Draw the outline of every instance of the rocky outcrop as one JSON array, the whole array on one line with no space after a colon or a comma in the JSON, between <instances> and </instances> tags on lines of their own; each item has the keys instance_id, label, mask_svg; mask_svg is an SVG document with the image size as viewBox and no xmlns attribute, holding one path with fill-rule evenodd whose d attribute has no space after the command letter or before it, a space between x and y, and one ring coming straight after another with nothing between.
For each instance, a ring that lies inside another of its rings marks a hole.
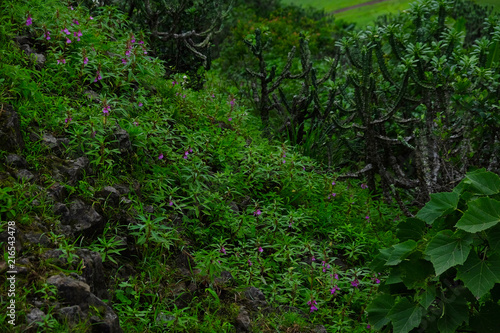
<instances>
[{"instance_id":1,"label":"rocky outcrop","mask_svg":"<svg viewBox=\"0 0 500 333\"><path fill-rule=\"evenodd\" d=\"M123 332L120 326L118 317L112 309L100 299L92 293L89 285L81 281L76 280L70 277L61 274L52 276L47 280L47 283L56 287L59 296L66 307L62 308L58 312L60 316L68 316L75 320L82 317L87 321L92 332L100 332L119 333Z\"/></svg>"},{"instance_id":2,"label":"rocky outcrop","mask_svg":"<svg viewBox=\"0 0 500 333\"><path fill-rule=\"evenodd\" d=\"M85 204L81 199L77 199L68 206L62 203L56 203L53 208L55 214L61 215L61 230L67 235L78 235L82 234L87 236L91 236L104 228L104 220L102 216L96 212L92 206Z\"/></svg>"},{"instance_id":3,"label":"rocky outcrop","mask_svg":"<svg viewBox=\"0 0 500 333\"><path fill-rule=\"evenodd\" d=\"M4 105L0 107L0 143L1 141L0 149L11 153L15 153L24 150L25 144L21 133L20 126L20 121L19 116L10 105Z\"/></svg>"}]
</instances>

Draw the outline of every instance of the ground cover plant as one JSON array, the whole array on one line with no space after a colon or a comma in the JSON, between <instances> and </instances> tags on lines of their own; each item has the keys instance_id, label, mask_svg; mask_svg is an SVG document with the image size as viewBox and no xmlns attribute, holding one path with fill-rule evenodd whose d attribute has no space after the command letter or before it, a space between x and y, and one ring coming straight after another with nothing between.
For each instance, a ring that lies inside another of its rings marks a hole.
<instances>
[{"instance_id":1,"label":"ground cover plant","mask_svg":"<svg viewBox=\"0 0 500 333\"><path fill-rule=\"evenodd\" d=\"M256 3L234 3L232 19L225 2L76 2L31 0L2 2L0 14L0 221L0 236L5 262L1 262L1 330L25 332L327 332L389 330L407 332L420 325L450 331L464 324L466 304L472 327L484 327L484 319L498 307L496 271L480 277L486 284L476 285L473 279L477 262L486 267L495 262L498 194L498 175L482 169L469 174L453 192L433 194L444 187L431 187L429 203L421 210L411 201L419 196L393 187L381 168L360 171L362 158L351 156L341 140L334 145L328 130L312 130L308 119L316 119L323 100L334 101L322 85L344 86L337 100L339 113L356 106L349 104L358 89L367 89L365 78L384 80L383 66L367 69L370 31L354 31L352 25L336 24L320 13L292 7L263 8ZM498 69L494 17L487 27L475 34L490 34L484 47L475 46L473 34L468 34L478 59L466 67L457 46L456 74L439 82L455 88L454 79L471 80L462 97L481 111L491 129L498 128L493 92ZM464 242L470 253L445 264L435 243L444 239L451 245ZM318 107L302 120L292 119L281 132L274 129L282 121L273 111L291 114L312 103ZM399 17L407 34L397 37L397 44L414 35L414 24L430 15L415 4L413 22ZM208 44L226 35L228 45L218 45L220 58L210 71ZM384 44L385 61L404 77L400 59L390 53L391 44ZM482 160L492 161L489 151L480 144L468 166L480 166ZM412 77L410 100L419 98L426 84ZM481 121L477 120L469 140L486 140ZM250 82L256 76L264 86L280 81L266 96ZM445 302L438 296L459 290L462 295ZM164 32L173 38L164 45L153 35ZM15 266L15 297L7 272ZM408 264L425 273L409 279ZM280 57L294 46L299 56ZM173 25L154 20L166 13ZM436 293L421 297L423 286ZM344 135L359 149L353 133ZM15 315L6 307L15 298ZM444 312L446 320L436 318L437 309ZM332 60L323 64L321 58L331 54ZM386 85L379 88L400 96ZM479 299L467 298L466 288ZM425 24L424 35L435 32ZM233 24L224 32L222 21ZM459 25L464 31L477 25ZM412 309L408 322L400 321ZM355 66L342 73L340 66ZM266 44L270 37L283 40Z\"/></svg>"}]
</instances>

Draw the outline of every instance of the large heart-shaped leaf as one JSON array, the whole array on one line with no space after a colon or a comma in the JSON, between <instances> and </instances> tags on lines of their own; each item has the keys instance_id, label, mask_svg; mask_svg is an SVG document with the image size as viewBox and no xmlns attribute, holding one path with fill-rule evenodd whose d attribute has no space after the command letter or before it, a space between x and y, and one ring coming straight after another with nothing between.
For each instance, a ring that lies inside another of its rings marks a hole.
<instances>
[{"instance_id":1,"label":"large heart-shaped leaf","mask_svg":"<svg viewBox=\"0 0 500 333\"><path fill-rule=\"evenodd\" d=\"M464 265L458 268L457 277L464 282L465 286L477 297L481 297L489 291L495 284L500 282L500 258L497 256L491 256L490 258L483 260L479 259L476 253L472 253L464 264Z\"/></svg>"},{"instance_id":2,"label":"large heart-shaped leaf","mask_svg":"<svg viewBox=\"0 0 500 333\"><path fill-rule=\"evenodd\" d=\"M466 299L463 295L459 295L455 297L452 297L449 302L445 301L442 305L444 306L444 313L438 321L438 326L439 332L444 333L454 333L459 326L463 323L468 316L468 308Z\"/></svg>"},{"instance_id":3,"label":"large heart-shaped leaf","mask_svg":"<svg viewBox=\"0 0 500 333\"><path fill-rule=\"evenodd\" d=\"M492 251L499 251L500 253L500 224L497 224L496 226L492 228L487 231L487 237L489 245Z\"/></svg>"},{"instance_id":4,"label":"large heart-shaped leaf","mask_svg":"<svg viewBox=\"0 0 500 333\"><path fill-rule=\"evenodd\" d=\"M468 173L464 182L471 184L469 190L479 194L492 195L500 192L500 177L494 173L482 169L474 172Z\"/></svg>"},{"instance_id":5,"label":"large heart-shaped leaf","mask_svg":"<svg viewBox=\"0 0 500 333\"><path fill-rule=\"evenodd\" d=\"M456 227L471 233L475 233L492 227L500 222L500 201L489 198L480 198L469 203L469 207L460 220L457 222Z\"/></svg>"},{"instance_id":6,"label":"large heart-shaped leaf","mask_svg":"<svg viewBox=\"0 0 500 333\"><path fill-rule=\"evenodd\" d=\"M431 194L431 200L417 213L416 217L420 219L429 224L432 224L435 220L443 215L451 212L456 209L459 199L459 194L452 192L446 192L440 193Z\"/></svg>"},{"instance_id":7,"label":"large heart-shaped leaf","mask_svg":"<svg viewBox=\"0 0 500 333\"><path fill-rule=\"evenodd\" d=\"M386 264L390 266L395 265L399 263L410 253L416 248L417 244L414 240L407 240L407 241L397 244L392 247L394 249L391 253Z\"/></svg>"},{"instance_id":8,"label":"large heart-shaped leaf","mask_svg":"<svg viewBox=\"0 0 500 333\"><path fill-rule=\"evenodd\" d=\"M402 222L398 224L397 236L400 241L406 241L411 239L417 241L421 239L424 233L426 228L426 224L422 220L414 218L407 218L406 222Z\"/></svg>"},{"instance_id":9,"label":"large heart-shaped leaf","mask_svg":"<svg viewBox=\"0 0 500 333\"><path fill-rule=\"evenodd\" d=\"M394 333L407 333L414 328L419 327L422 317L423 308L419 304L410 302L407 298L402 298L391 310L388 315L388 318L392 321Z\"/></svg>"},{"instance_id":10,"label":"large heart-shaped leaf","mask_svg":"<svg viewBox=\"0 0 500 333\"><path fill-rule=\"evenodd\" d=\"M382 294L371 302L371 304L367 307L368 317L370 323L375 330L380 330L384 326L389 323L388 314L394 305L394 299L391 295L387 294Z\"/></svg>"},{"instance_id":11,"label":"large heart-shaped leaf","mask_svg":"<svg viewBox=\"0 0 500 333\"><path fill-rule=\"evenodd\" d=\"M464 237L459 237L450 230L443 230L434 236L426 248L425 253L431 256L431 261L438 276L451 267L464 263L468 257L471 247L472 239L471 235L464 235Z\"/></svg>"}]
</instances>

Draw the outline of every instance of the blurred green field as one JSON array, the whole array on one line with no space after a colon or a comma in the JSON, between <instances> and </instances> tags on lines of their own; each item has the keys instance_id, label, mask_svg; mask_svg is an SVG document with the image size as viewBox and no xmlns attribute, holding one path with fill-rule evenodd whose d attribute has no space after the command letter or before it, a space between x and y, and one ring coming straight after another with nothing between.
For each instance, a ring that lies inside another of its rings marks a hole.
<instances>
[{"instance_id":1,"label":"blurred green field","mask_svg":"<svg viewBox=\"0 0 500 333\"><path fill-rule=\"evenodd\" d=\"M396 13L408 9L414 0L388 0L378 3L359 7L335 14L336 18L348 21L355 22L360 26L365 26L374 21L377 16L390 13ZM323 8L326 12L330 12L368 2L371 0L338 0L334 1L330 0L282 0L282 3L287 4L293 4L305 6L310 6L318 8ZM476 3L493 6L497 9L500 9L500 0L477 0Z\"/></svg>"}]
</instances>

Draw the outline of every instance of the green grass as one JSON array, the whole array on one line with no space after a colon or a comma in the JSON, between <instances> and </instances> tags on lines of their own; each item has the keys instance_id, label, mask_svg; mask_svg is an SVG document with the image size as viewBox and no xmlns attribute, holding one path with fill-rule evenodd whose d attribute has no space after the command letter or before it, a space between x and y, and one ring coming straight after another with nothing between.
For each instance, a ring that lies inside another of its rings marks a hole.
<instances>
[{"instance_id":1,"label":"green grass","mask_svg":"<svg viewBox=\"0 0 500 333\"><path fill-rule=\"evenodd\" d=\"M388 0L386 1L349 10L334 15L336 18L352 22L355 22L360 26L364 27L371 23L379 16L384 14L395 13L408 9L414 0ZM281 0L285 4L292 4L306 6L310 6L318 8L323 8L326 12L330 12L363 3L369 2L369 0L340 0L336 1L322 0ZM496 10L500 9L500 0L478 0L474 2L484 5L493 6Z\"/></svg>"}]
</instances>

